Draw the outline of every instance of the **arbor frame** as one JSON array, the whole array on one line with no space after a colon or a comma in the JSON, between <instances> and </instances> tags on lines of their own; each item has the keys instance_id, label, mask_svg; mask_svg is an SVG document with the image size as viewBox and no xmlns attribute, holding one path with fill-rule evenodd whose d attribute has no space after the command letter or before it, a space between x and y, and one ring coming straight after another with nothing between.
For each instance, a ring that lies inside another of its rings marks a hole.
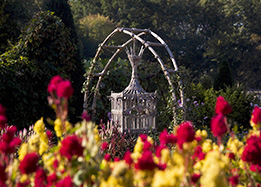
<instances>
[{"instance_id":1,"label":"arbor frame","mask_svg":"<svg viewBox=\"0 0 261 187\"><path fill-rule=\"evenodd\" d=\"M88 100L90 96L89 86L94 76L95 77L99 77L98 81L94 90L94 93L91 110L92 110L92 119L94 119L96 112L96 106L99 89L101 82L106 74L110 65L117 55L121 53L134 39L139 42L154 55L160 65L165 77L167 80L170 87L170 91L172 96L173 108L173 118L175 126L176 124L176 107L180 107L184 111L185 107L182 81L179 77L178 84L178 92L180 96L180 102L177 106L177 98L175 92L175 87L171 79L171 75L178 75L178 67L173 55L166 42L155 33L148 29L128 28L117 28L110 33L100 45L97 51L95 56L92 61L91 66L87 74L85 88L83 109L86 111L88 107ZM100 54L103 49L112 49L116 50L107 63L102 71L97 73L94 70L96 64ZM131 38L121 45L115 46L110 45L106 45L110 38L111 38L118 33L124 33ZM163 61L153 47L163 47L167 52L172 63L174 69L168 69L165 65ZM154 42L146 41L140 37L144 35L150 35L155 38L159 42Z\"/></svg>"}]
</instances>

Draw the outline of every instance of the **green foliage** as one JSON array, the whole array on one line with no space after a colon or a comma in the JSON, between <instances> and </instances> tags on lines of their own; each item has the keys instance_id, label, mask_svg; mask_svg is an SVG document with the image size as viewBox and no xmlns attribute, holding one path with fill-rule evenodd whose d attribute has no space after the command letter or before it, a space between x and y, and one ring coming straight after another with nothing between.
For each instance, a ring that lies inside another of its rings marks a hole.
<instances>
[{"instance_id":1,"label":"green foliage","mask_svg":"<svg viewBox=\"0 0 261 187\"><path fill-rule=\"evenodd\" d=\"M0 102L8 109L7 114L11 124L17 125L19 128L28 127L43 115L49 115L50 109L46 105L47 92L45 91L50 80L53 76L58 74L66 78L70 78L70 74L75 68L73 56L75 51L75 46L70 38L68 29L66 29L60 19L49 12L41 12L36 15L23 33L19 42L9 51L0 56L1 71L0 90L1 94L0 98ZM41 110L45 112L40 113Z\"/></svg>"},{"instance_id":2,"label":"green foliage","mask_svg":"<svg viewBox=\"0 0 261 187\"><path fill-rule=\"evenodd\" d=\"M211 119L215 114L215 110L216 98L221 95L226 99L231 106L233 111L232 113L228 115L228 119L232 126L237 125L243 129L249 129L249 121L253 109L253 105L258 103L258 99L255 99L253 95L249 94L244 90L242 86L227 87L223 90L216 91L212 88L208 89L203 88L202 84L198 83L198 84L191 83L186 91L186 119L192 121L196 127L201 128L209 128Z\"/></svg>"}]
</instances>

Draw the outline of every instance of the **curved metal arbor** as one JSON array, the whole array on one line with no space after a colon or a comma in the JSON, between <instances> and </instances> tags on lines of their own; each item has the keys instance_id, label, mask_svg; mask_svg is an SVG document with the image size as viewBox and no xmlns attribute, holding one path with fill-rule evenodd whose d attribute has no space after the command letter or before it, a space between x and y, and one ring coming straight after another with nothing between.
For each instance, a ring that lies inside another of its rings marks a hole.
<instances>
[{"instance_id":1,"label":"curved metal arbor","mask_svg":"<svg viewBox=\"0 0 261 187\"><path fill-rule=\"evenodd\" d=\"M102 80L106 74L110 65L116 56L122 52L134 39L139 42L154 55L160 65L165 77L166 78L171 89L172 97L173 102L176 103L176 99L175 88L173 83L171 79L171 74L174 74L178 72L178 67L175 60L173 55L167 44L155 33L150 30L146 29L128 28L117 28L107 36L105 40L101 43L93 60L87 76L85 87L84 102L83 108L87 111L88 100L90 96L89 90L88 88L93 77L99 77L98 81L95 88L94 93L92 105L92 117L94 117L96 113L96 107L97 97L100 85ZM103 49L112 49L116 50L107 63L102 72L97 73L93 72L98 58L100 54ZM110 45L106 45L109 39L113 37L116 33L124 33L131 38L121 45L115 46ZM173 69L168 69L165 65L163 61L153 47L162 47L166 50L173 65ZM179 107L184 108L184 94L182 88L182 81L178 79L178 83L179 87L178 90L180 97L180 102ZM150 35L155 38L159 42L153 42L147 41L142 38L143 35ZM174 103L173 109L174 121L175 121L176 112L176 108Z\"/></svg>"}]
</instances>

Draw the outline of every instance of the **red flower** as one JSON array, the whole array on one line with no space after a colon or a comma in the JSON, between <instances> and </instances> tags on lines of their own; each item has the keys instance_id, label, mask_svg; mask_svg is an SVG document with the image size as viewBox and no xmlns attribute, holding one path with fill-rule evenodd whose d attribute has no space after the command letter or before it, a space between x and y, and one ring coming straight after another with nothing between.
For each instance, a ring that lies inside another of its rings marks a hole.
<instances>
[{"instance_id":1,"label":"red flower","mask_svg":"<svg viewBox=\"0 0 261 187\"><path fill-rule=\"evenodd\" d=\"M59 165L59 163L57 159L55 159L53 163L54 170L55 169L57 169Z\"/></svg>"},{"instance_id":2,"label":"red flower","mask_svg":"<svg viewBox=\"0 0 261 187\"><path fill-rule=\"evenodd\" d=\"M105 160L108 161L111 159L111 158L110 154L106 154L104 157Z\"/></svg>"},{"instance_id":3,"label":"red flower","mask_svg":"<svg viewBox=\"0 0 261 187\"><path fill-rule=\"evenodd\" d=\"M39 158L37 154L35 153L30 153L26 155L25 155L24 159L20 162L19 168L22 174L28 174L36 171L37 169L38 160Z\"/></svg>"},{"instance_id":4,"label":"red flower","mask_svg":"<svg viewBox=\"0 0 261 187\"><path fill-rule=\"evenodd\" d=\"M131 165L133 163L133 159L131 157L131 153L132 152L128 151L124 154L124 160L127 164Z\"/></svg>"},{"instance_id":5,"label":"red flower","mask_svg":"<svg viewBox=\"0 0 261 187\"><path fill-rule=\"evenodd\" d=\"M56 91L57 87L58 84L64 80L58 75L56 76L54 76L51 80L48 86L48 91L49 93L54 92Z\"/></svg>"},{"instance_id":6,"label":"red flower","mask_svg":"<svg viewBox=\"0 0 261 187\"><path fill-rule=\"evenodd\" d=\"M154 154L158 157L161 157L161 151L166 148L166 146L161 144L161 145L156 148L156 153Z\"/></svg>"},{"instance_id":7,"label":"red flower","mask_svg":"<svg viewBox=\"0 0 261 187\"><path fill-rule=\"evenodd\" d=\"M256 164L257 165L251 164L250 169L251 171L256 172L261 172L261 166Z\"/></svg>"},{"instance_id":8,"label":"red flower","mask_svg":"<svg viewBox=\"0 0 261 187\"><path fill-rule=\"evenodd\" d=\"M71 178L72 177L68 176L66 177L62 180L59 181L56 185L56 187L73 187L73 183Z\"/></svg>"},{"instance_id":9,"label":"red flower","mask_svg":"<svg viewBox=\"0 0 261 187\"><path fill-rule=\"evenodd\" d=\"M114 160L114 162L119 162L120 160L120 158L119 157L115 157Z\"/></svg>"},{"instance_id":10,"label":"red flower","mask_svg":"<svg viewBox=\"0 0 261 187\"><path fill-rule=\"evenodd\" d=\"M215 111L216 111L216 114L221 114L225 115L230 113L232 112L232 108L231 107L225 99L221 96L220 95L217 99Z\"/></svg>"},{"instance_id":11,"label":"red flower","mask_svg":"<svg viewBox=\"0 0 261 187\"><path fill-rule=\"evenodd\" d=\"M45 187L47 184L47 176L44 170L45 169L38 169L36 172L34 183L35 183L35 187Z\"/></svg>"},{"instance_id":12,"label":"red flower","mask_svg":"<svg viewBox=\"0 0 261 187\"><path fill-rule=\"evenodd\" d=\"M17 130L16 126L10 126L12 127L8 128L7 132L4 134L3 135L3 141L8 142L6 143L10 143L12 140Z\"/></svg>"},{"instance_id":13,"label":"red flower","mask_svg":"<svg viewBox=\"0 0 261 187\"><path fill-rule=\"evenodd\" d=\"M49 187L54 186L52 185L56 183L58 179L56 175L56 173L54 173L52 174L47 177L47 181L48 181L47 187Z\"/></svg>"},{"instance_id":14,"label":"red flower","mask_svg":"<svg viewBox=\"0 0 261 187\"><path fill-rule=\"evenodd\" d=\"M228 154L228 156L231 160L235 160L235 154L231 152L231 153Z\"/></svg>"},{"instance_id":15,"label":"red flower","mask_svg":"<svg viewBox=\"0 0 261 187\"><path fill-rule=\"evenodd\" d=\"M137 160L139 161L135 164L135 168L137 169L144 170L152 170L158 166L154 163L152 155L152 152L150 151L145 151L142 155L142 157Z\"/></svg>"},{"instance_id":16,"label":"red flower","mask_svg":"<svg viewBox=\"0 0 261 187\"><path fill-rule=\"evenodd\" d=\"M246 142L247 145L246 146L243 152L241 157L243 161L245 161L257 165L255 164L261 165L261 137L253 136L251 136Z\"/></svg>"},{"instance_id":17,"label":"red flower","mask_svg":"<svg viewBox=\"0 0 261 187\"><path fill-rule=\"evenodd\" d=\"M192 125L192 122L187 121L180 124L180 125L177 130L177 142L180 148L182 148L183 143L188 142L192 142L195 138L195 132Z\"/></svg>"},{"instance_id":18,"label":"red flower","mask_svg":"<svg viewBox=\"0 0 261 187\"><path fill-rule=\"evenodd\" d=\"M87 121L87 122L91 120L91 117L85 109L81 116L82 118L83 119Z\"/></svg>"},{"instance_id":19,"label":"red flower","mask_svg":"<svg viewBox=\"0 0 261 187\"><path fill-rule=\"evenodd\" d=\"M6 176L5 170L6 168L0 164L0 186L4 186L2 187L6 186L5 183L7 179L7 174Z\"/></svg>"},{"instance_id":20,"label":"red flower","mask_svg":"<svg viewBox=\"0 0 261 187\"><path fill-rule=\"evenodd\" d=\"M53 135L51 130L47 130L46 133L47 136L49 140L52 140L52 137Z\"/></svg>"},{"instance_id":21,"label":"red flower","mask_svg":"<svg viewBox=\"0 0 261 187\"><path fill-rule=\"evenodd\" d=\"M205 153L202 152L202 148L199 144L195 149L194 154L193 156L199 158L199 160L203 160L205 157Z\"/></svg>"},{"instance_id":22,"label":"red flower","mask_svg":"<svg viewBox=\"0 0 261 187\"><path fill-rule=\"evenodd\" d=\"M231 177L230 176L229 181L232 186L236 186L239 182L239 176L237 175L235 175Z\"/></svg>"},{"instance_id":23,"label":"red flower","mask_svg":"<svg viewBox=\"0 0 261 187\"><path fill-rule=\"evenodd\" d=\"M14 136L16 132L17 128L15 126L11 126L11 127L7 129L7 132L3 134L2 138L2 142L0 142L0 149L3 153L7 154L9 153L13 153L15 152L15 148L21 144L22 140L18 137L13 138L15 137Z\"/></svg>"},{"instance_id":24,"label":"red flower","mask_svg":"<svg viewBox=\"0 0 261 187\"><path fill-rule=\"evenodd\" d=\"M23 183L19 182L16 187L28 187L30 183L30 181L28 180L24 182Z\"/></svg>"},{"instance_id":25,"label":"red flower","mask_svg":"<svg viewBox=\"0 0 261 187\"><path fill-rule=\"evenodd\" d=\"M145 140L143 147L143 151L149 150L152 146L152 144L150 142L146 141Z\"/></svg>"},{"instance_id":26,"label":"red flower","mask_svg":"<svg viewBox=\"0 0 261 187\"><path fill-rule=\"evenodd\" d=\"M166 145L170 143L176 143L177 141L177 137L173 134L168 134L167 129L164 129L162 133L161 133L159 137L160 143L161 144Z\"/></svg>"},{"instance_id":27,"label":"red flower","mask_svg":"<svg viewBox=\"0 0 261 187\"><path fill-rule=\"evenodd\" d=\"M0 128L4 128L7 122L7 120L6 116L2 115L0 115Z\"/></svg>"},{"instance_id":28,"label":"red flower","mask_svg":"<svg viewBox=\"0 0 261 187\"><path fill-rule=\"evenodd\" d=\"M6 108L4 107L0 104L0 115L6 116L4 115L6 115L5 111L6 113Z\"/></svg>"},{"instance_id":29,"label":"red flower","mask_svg":"<svg viewBox=\"0 0 261 187\"><path fill-rule=\"evenodd\" d=\"M108 149L108 145L110 145L106 142L103 142L101 146L101 148L103 151Z\"/></svg>"},{"instance_id":30,"label":"red flower","mask_svg":"<svg viewBox=\"0 0 261 187\"><path fill-rule=\"evenodd\" d=\"M259 107L255 106L255 107L252 114L252 118L251 119L254 124L256 124L261 123L261 109Z\"/></svg>"},{"instance_id":31,"label":"red flower","mask_svg":"<svg viewBox=\"0 0 261 187\"><path fill-rule=\"evenodd\" d=\"M227 131L228 130L226 125L225 118L222 114L217 114L219 115L214 116L211 121L211 130L214 136L216 137L220 137L224 135Z\"/></svg>"},{"instance_id":32,"label":"red flower","mask_svg":"<svg viewBox=\"0 0 261 187\"><path fill-rule=\"evenodd\" d=\"M147 139L147 135L145 134L140 134L139 137L141 138L142 142L145 142Z\"/></svg>"},{"instance_id":33,"label":"red flower","mask_svg":"<svg viewBox=\"0 0 261 187\"><path fill-rule=\"evenodd\" d=\"M61 82L57 85L57 89L56 92L57 96L61 97L68 98L73 94L73 89L70 81L66 80Z\"/></svg>"},{"instance_id":34,"label":"red flower","mask_svg":"<svg viewBox=\"0 0 261 187\"><path fill-rule=\"evenodd\" d=\"M76 135L72 135L65 138L61 143L62 145L60 151L61 155L66 157L70 161L73 155L82 156L83 154L83 148L79 139Z\"/></svg>"},{"instance_id":35,"label":"red flower","mask_svg":"<svg viewBox=\"0 0 261 187\"><path fill-rule=\"evenodd\" d=\"M191 176L191 180L192 184L196 184L201 176L200 174L194 174Z\"/></svg>"}]
</instances>

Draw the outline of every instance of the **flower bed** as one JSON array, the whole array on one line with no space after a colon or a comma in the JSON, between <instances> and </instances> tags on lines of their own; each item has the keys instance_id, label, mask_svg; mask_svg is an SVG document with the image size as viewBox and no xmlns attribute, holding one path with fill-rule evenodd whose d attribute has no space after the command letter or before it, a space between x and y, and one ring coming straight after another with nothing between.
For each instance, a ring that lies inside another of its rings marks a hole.
<instances>
[{"instance_id":1,"label":"flower bed","mask_svg":"<svg viewBox=\"0 0 261 187\"><path fill-rule=\"evenodd\" d=\"M111 155L103 153L109 146L110 142L102 142L96 125L89 121L89 117L84 113L82 122L72 125L67 121L68 107L68 98L74 93L69 81L57 76L50 81L48 88L50 95L48 99L49 103L55 110L57 119L53 121L55 133L53 134L46 129L43 118L39 119L34 126L31 134L23 140L16 135L17 127L8 125L4 107L0 104L0 127L2 131L0 137L0 186L24 186L47 187L55 186L59 187L88 186L161 186L205 186L209 187L228 186L261 186L261 138L260 134L261 116L261 111L260 107L255 107L250 122L252 128L242 141L231 131L225 116L233 111L223 97L218 97L215 110L216 114L211 121L211 131L217 142L207 138L209 134L204 130L195 130L192 122L186 121L175 128L173 135L165 130L159 135L159 145L150 137L144 134L140 135L132 152L127 151L122 158L114 157L113 161ZM226 133L231 137L225 143L222 139Z\"/></svg>"}]
</instances>

